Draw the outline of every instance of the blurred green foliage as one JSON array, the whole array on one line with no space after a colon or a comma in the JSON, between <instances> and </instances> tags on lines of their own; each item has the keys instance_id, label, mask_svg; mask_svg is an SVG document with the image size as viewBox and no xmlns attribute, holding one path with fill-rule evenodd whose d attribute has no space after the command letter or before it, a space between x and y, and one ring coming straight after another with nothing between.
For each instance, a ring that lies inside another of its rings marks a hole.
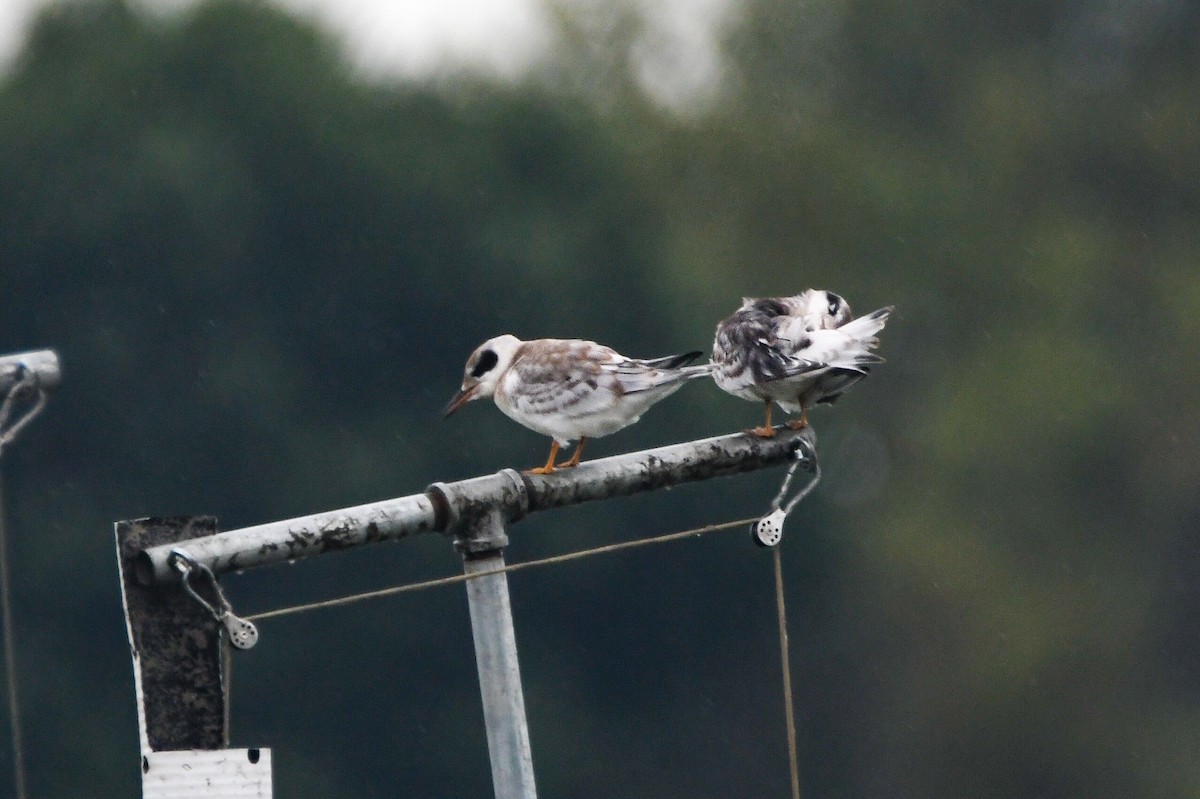
<instances>
[{"instance_id":1,"label":"blurred green foliage","mask_svg":"<svg viewBox=\"0 0 1200 799\"><path fill-rule=\"evenodd\" d=\"M815 413L827 479L785 536L803 783L811 796L1200 796L1200 650L1190 641L1200 619L1200 383L1193 374L1200 351L1200 7L1193 3L745 2L726 36L729 76L718 103L680 115L660 109L637 88L633 6L598 50L581 38L604 4L559 4L563 50L521 86L460 77L426 85L369 83L350 72L327 35L257 3L220 0L172 18L148 18L115 1L56 6L42 16L0 93L0 352L52 345L64 357L65 385L3 460L31 796L135 795L138 779L133 693L109 531L117 518L213 512L227 528L416 492L431 482L541 462L546 442L481 405L439 421L469 350L496 333L591 337L643 357L702 347L739 298L823 286L845 293L859 311L896 304L882 349L890 362L834 409ZM539 783L545 796L785 796L788 781L768 561L739 534L513 577L513 591ZM274 748L278 796L483 796L491 789L464 601L449 589L263 624L263 643L235 660L234 744ZM513 559L754 514L765 508L779 475L737 478L525 521L514 533ZM455 571L450 544L430 539L229 579L234 606L245 612ZM592 456L736 429L756 421L757 408L693 385L629 430L595 445Z\"/></svg>"}]
</instances>

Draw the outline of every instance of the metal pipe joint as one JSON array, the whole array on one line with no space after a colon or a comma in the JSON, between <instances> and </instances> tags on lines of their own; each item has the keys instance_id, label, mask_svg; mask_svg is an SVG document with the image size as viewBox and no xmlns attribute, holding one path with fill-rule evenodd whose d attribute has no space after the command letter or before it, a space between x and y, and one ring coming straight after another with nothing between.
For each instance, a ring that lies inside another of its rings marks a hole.
<instances>
[{"instance_id":1,"label":"metal pipe joint","mask_svg":"<svg viewBox=\"0 0 1200 799\"><path fill-rule=\"evenodd\" d=\"M451 483L435 482L427 488L426 493L434 507L439 529L455 538L456 547L467 556L501 549L509 543L504 525L524 518L529 510L529 488L524 475L513 469L505 469L495 474Z\"/></svg>"},{"instance_id":2,"label":"metal pipe joint","mask_svg":"<svg viewBox=\"0 0 1200 799\"><path fill-rule=\"evenodd\" d=\"M52 350L39 350L0 356L0 394L6 394L29 373L33 374L36 378L38 386L47 391L57 388L61 381L61 372L59 360L56 352Z\"/></svg>"}]
</instances>

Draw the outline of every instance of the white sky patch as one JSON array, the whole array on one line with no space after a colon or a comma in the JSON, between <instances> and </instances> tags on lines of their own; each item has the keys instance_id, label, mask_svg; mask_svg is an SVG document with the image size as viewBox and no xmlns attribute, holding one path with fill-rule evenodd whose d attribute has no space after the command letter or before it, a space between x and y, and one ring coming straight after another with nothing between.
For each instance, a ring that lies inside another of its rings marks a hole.
<instances>
[{"instance_id":1,"label":"white sky patch","mask_svg":"<svg viewBox=\"0 0 1200 799\"><path fill-rule=\"evenodd\" d=\"M428 76L445 69L466 66L509 79L518 77L544 56L551 44L551 27L541 3L536 0L273 0L278 5L319 21L340 35L347 44L347 56L363 73L380 76Z\"/></svg>"},{"instance_id":2,"label":"white sky patch","mask_svg":"<svg viewBox=\"0 0 1200 799\"><path fill-rule=\"evenodd\" d=\"M6 70L22 46L33 18L38 10L47 3L42 0L6 0L0 4L0 70Z\"/></svg>"},{"instance_id":3,"label":"white sky patch","mask_svg":"<svg viewBox=\"0 0 1200 799\"><path fill-rule=\"evenodd\" d=\"M551 44L551 27L543 3L538 0L270 0L276 7L316 22L343 40L347 60L367 75L382 77L425 77L446 69L466 67L510 79L520 75L544 56ZM45 7L80 0L0 0L0 71L9 68L22 47L36 14ZM194 7L198 0L134 0L135 6L154 14L170 15Z\"/></svg>"},{"instance_id":4,"label":"white sky patch","mask_svg":"<svg viewBox=\"0 0 1200 799\"><path fill-rule=\"evenodd\" d=\"M549 56L558 42L548 6L544 0L270 0L275 6L311 20L335 34L343 43L343 52L351 64L366 76L380 78L429 77L448 70L466 69L505 80L515 80ZM721 32L736 5L735 0L634 0L647 23L632 52L635 74L649 95L664 106L680 112L716 101L722 81ZM64 0L0 0L0 72L10 67L38 10ZM194 6L198 0L132 0L136 6L154 14L170 15Z\"/></svg>"},{"instance_id":5,"label":"white sky patch","mask_svg":"<svg viewBox=\"0 0 1200 799\"><path fill-rule=\"evenodd\" d=\"M704 108L717 101L723 84L724 72L721 43L721 36L734 11L734 4L728 0L692 0L669 2L658 0L643 0L642 6L648 25L643 38L634 49L635 69L643 90L660 103L678 112L698 107Z\"/></svg>"}]
</instances>

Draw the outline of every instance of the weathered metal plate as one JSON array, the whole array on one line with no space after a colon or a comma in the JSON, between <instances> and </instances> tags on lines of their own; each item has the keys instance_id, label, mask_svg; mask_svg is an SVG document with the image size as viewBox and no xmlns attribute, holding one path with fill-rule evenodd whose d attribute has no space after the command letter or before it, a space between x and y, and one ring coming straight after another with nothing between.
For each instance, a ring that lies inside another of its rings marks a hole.
<instances>
[{"instance_id":1,"label":"weathered metal plate","mask_svg":"<svg viewBox=\"0 0 1200 799\"><path fill-rule=\"evenodd\" d=\"M220 750L228 746L228 708L225 684L227 649L219 625L210 612L183 591L178 582L146 589L134 579L135 557L147 546L176 543L217 533L216 520L210 517L176 517L123 521L116 524L117 549L139 707L139 724L143 751L202 749ZM210 603L216 601L209 585L202 583L197 589Z\"/></svg>"},{"instance_id":2,"label":"weathered metal plate","mask_svg":"<svg viewBox=\"0 0 1200 799\"><path fill-rule=\"evenodd\" d=\"M224 749L147 752L143 758L143 799L272 799L271 753L269 749Z\"/></svg>"}]
</instances>

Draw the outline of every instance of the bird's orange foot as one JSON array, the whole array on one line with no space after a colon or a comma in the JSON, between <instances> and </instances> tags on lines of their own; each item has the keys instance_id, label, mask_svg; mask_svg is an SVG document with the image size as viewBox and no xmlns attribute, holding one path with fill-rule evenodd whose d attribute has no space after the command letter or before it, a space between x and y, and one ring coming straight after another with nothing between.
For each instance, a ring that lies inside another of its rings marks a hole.
<instances>
[{"instance_id":1,"label":"bird's orange foot","mask_svg":"<svg viewBox=\"0 0 1200 799\"><path fill-rule=\"evenodd\" d=\"M552 473L556 470L554 466L544 466L542 467L538 467L527 470L523 473L530 475L547 475Z\"/></svg>"},{"instance_id":2,"label":"bird's orange foot","mask_svg":"<svg viewBox=\"0 0 1200 799\"><path fill-rule=\"evenodd\" d=\"M785 424L789 429L798 431L807 428L809 425L807 419L801 419L797 420L790 420Z\"/></svg>"},{"instance_id":3,"label":"bird's orange foot","mask_svg":"<svg viewBox=\"0 0 1200 799\"><path fill-rule=\"evenodd\" d=\"M561 463L557 464L557 468L573 468L579 465L583 447L587 442L588 438L582 436L573 453L572 457L568 460Z\"/></svg>"},{"instance_id":4,"label":"bird's orange foot","mask_svg":"<svg viewBox=\"0 0 1200 799\"><path fill-rule=\"evenodd\" d=\"M750 429L745 431L747 434L763 438L773 438L777 433L774 427L764 426Z\"/></svg>"}]
</instances>

